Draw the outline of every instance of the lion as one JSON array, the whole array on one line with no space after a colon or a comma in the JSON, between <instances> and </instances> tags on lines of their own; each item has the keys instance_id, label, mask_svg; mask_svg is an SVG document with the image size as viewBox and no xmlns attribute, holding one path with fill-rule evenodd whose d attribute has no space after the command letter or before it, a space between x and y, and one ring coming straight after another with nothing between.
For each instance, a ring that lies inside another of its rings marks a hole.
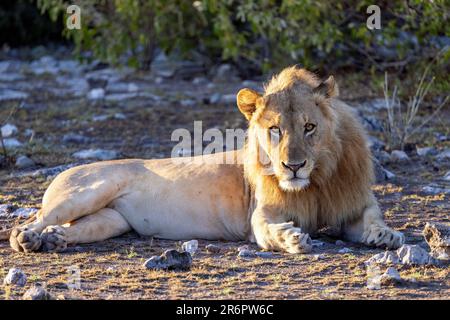
<instances>
[{"instance_id":1,"label":"lion","mask_svg":"<svg viewBox=\"0 0 450 320\"><path fill-rule=\"evenodd\" d=\"M344 239L372 246L398 248L405 242L403 234L388 227L372 191L373 173L372 160L365 133L352 109L338 98L338 87L332 75L323 81L307 70L290 66L271 79L261 93L245 88L237 93L237 106L249 122L245 147L239 150L202 156L202 161L181 161L177 159L125 160L105 161L74 167L58 175L50 185L43 196L42 207L34 220L11 230L9 245L18 252L48 251L62 251L69 245L96 242L121 235L132 230L142 235L174 240L193 239L244 241L256 242L261 249L297 254L310 252L312 248L311 236L325 226L339 231ZM225 163L224 157L234 158L233 164Z\"/></svg>"}]
</instances>

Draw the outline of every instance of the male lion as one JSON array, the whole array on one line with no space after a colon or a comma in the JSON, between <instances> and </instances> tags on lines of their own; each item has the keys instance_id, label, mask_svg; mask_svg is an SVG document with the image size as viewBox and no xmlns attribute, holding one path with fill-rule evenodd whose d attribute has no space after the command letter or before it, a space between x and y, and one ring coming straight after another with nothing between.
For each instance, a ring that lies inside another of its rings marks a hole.
<instances>
[{"instance_id":1,"label":"male lion","mask_svg":"<svg viewBox=\"0 0 450 320\"><path fill-rule=\"evenodd\" d=\"M325 226L340 230L346 239L371 245L397 248L404 243L404 235L386 226L371 187L373 172L371 156L363 129L350 108L336 98L338 91L333 76L322 82L308 71L292 67L284 70L269 82L263 95L249 89L241 89L237 96L238 107L250 123L246 145L241 150L204 156L203 161L178 161L174 159L148 160L122 160L93 163L72 168L58 175L44 194L42 206L34 222L17 227L11 232L10 243L14 250L24 252L39 251L61 251L69 244L101 241L134 230L140 234L173 240L199 238L206 239L251 240L264 249L300 253L309 252L312 247L309 234ZM225 164L225 156L243 160L243 164Z\"/></svg>"}]
</instances>

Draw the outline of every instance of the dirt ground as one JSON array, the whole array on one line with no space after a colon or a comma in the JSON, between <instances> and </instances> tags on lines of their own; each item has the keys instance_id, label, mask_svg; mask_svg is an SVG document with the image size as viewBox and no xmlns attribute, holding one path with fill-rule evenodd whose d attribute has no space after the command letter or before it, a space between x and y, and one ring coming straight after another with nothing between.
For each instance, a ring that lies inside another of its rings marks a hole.
<instances>
[{"instance_id":1,"label":"dirt ground","mask_svg":"<svg viewBox=\"0 0 450 320\"><path fill-rule=\"evenodd\" d=\"M314 248L312 254L298 255L274 253L272 258L241 259L237 257L237 248L245 243L199 241L199 249L193 258L193 265L191 271L149 271L142 267L143 261L170 248L180 248L179 242L146 238L130 233L121 237L98 243L71 247L64 253L39 253L26 255L12 251L6 242L0 242L0 280L13 266L21 269L28 275L28 285L23 288L0 285L0 299L18 299L33 282L43 283L52 294L60 299L331 299L450 299L450 268L440 266L402 266L398 268L402 277L408 280L405 284L383 287L379 290L367 290L367 273L364 261L383 250L346 243L351 253L338 253L343 247L335 244L336 238L322 233L317 239L326 244ZM245 120L232 103L204 103L215 92L236 93L242 82L211 86L194 84L190 81L165 79L161 84L138 73L123 78L143 86L145 90L161 98L157 100L139 98L116 102L89 101L82 97L69 97L56 94L58 86L51 77L29 75L26 81L34 84L23 106L15 107L16 102L2 103L0 107L0 119L9 118L19 129L18 137L27 143L19 150L13 151L10 155L28 154L37 164L36 168L18 171L12 167L0 169L0 204L7 203L20 207L40 207L41 198L52 179L41 175L26 174L37 169L77 162L71 155L81 149L98 148L118 150L121 158L144 157L167 157L175 143L169 140L173 129L182 127L193 131L193 120L203 120L203 128L245 128ZM389 225L405 233L408 244L423 244L422 230L427 221L450 223L450 195L445 193L429 194L423 192L422 187L441 180L450 167L450 161L418 156L410 151L411 160L404 164L392 163L384 166L397 177L373 186ZM440 117L435 119L420 138L419 146L433 146L439 150L450 147L450 141L437 141L435 132L449 136L449 112L444 110ZM364 81L353 81L347 85L346 80L338 77L343 99L356 106L361 102L377 96ZM75 265L81 272L81 289L75 290L68 289L69 269ZM89 141L80 145L62 142L62 136L68 133L76 133L88 137ZM216 254L206 253L205 246L210 243L218 244L223 250ZM17 223L19 219L0 218L0 226L7 227ZM111 115L107 121L93 121L95 115ZM181 104L186 98L196 101L195 105ZM31 138L24 133L27 127L35 131ZM125 115L125 119L113 117L118 113ZM380 138L380 133L369 132Z\"/></svg>"}]
</instances>

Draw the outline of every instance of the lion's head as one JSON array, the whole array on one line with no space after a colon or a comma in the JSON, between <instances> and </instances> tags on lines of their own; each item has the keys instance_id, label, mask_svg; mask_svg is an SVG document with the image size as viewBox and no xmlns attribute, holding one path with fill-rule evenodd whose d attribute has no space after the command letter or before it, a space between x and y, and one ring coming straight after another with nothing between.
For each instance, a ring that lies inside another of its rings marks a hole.
<instances>
[{"instance_id":1,"label":"lion's head","mask_svg":"<svg viewBox=\"0 0 450 320\"><path fill-rule=\"evenodd\" d=\"M303 69L292 67L284 70L272 79L265 88L264 94L260 94L250 89L241 89L237 96L237 103L240 110L249 121L249 133L247 146L249 155L253 160L250 170L257 170L275 178L280 188L285 191L299 191L308 187L315 180L323 180L335 170L336 162L340 149L340 143L335 133L336 127L336 115L331 105L331 100L338 95L338 88L332 76L321 83L313 74Z\"/></svg>"}]
</instances>

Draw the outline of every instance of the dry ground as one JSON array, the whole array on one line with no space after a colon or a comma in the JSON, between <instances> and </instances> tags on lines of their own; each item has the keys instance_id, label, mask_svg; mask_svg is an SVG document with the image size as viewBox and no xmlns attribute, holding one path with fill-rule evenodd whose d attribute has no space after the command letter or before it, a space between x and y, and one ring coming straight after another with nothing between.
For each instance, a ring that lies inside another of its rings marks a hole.
<instances>
[{"instance_id":1,"label":"dry ground","mask_svg":"<svg viewBox=\"0 0 450 320\"><path fill-rule=\"evenodd\" d=\"M179 247L177 242L145 238L132 233L100 243L72 247L65 253L41 253L26 255L12 251L6 242L0 242L0 280L12 266L20 268L28 275L27 288L17 288L0 285L0 299L18 299L32 282L45 283L50 292L59 298L104 299L227 299L450 299L450 268L431 266L405 266L399 269L402 277L413 280L404 285L384 287L380 290L367 290L366 285L367 276L364 261L381 250L346 244L353 252L345 254L338 253L334 238L322 234L318 240L325 242L324 246L315 248L312 254L300 255L274 254L273 258L260 258L244 260L237 257L237 249L242 243L200 241L199 252L195 254L192 270L181 272L148 271L142 268L143 262L152 255L159 254L165 249ZM161 84L152 84L148 79L137 76L133 81L148 84L153 93L164 97L157 103L140 99L117 103L89 102L84 99L72 99L57 97L46 91L51 85L51 79L33 78L36 84L36 91L27 101L27 106L16 110L10 120L20 128L20 140L29 142L21 151L13 152L11 156L27 153L43 168L76 161L70 155L75 151L92 147L119 150L123 158L136 157L148 158L168 156L174 143L170 141L170 134L174 128L183 127L192 130L194 120L203 120L203 128L226 128L245 127L245 121L233 105L215 105L199 103L191 107L184 107L178 102L191 94L199 101L198 95L209 95L217 91L234 92L242 85L238 83L207 88L183 81L166 81ZM449 162L437 162L430 158L421 158L412 154L411 162L403 165L392 164L387 168L396 174L396 178L373 187L385 214L388 224L405 233L409 244L422 243L421 231L427 221L449 222L449 194L426 195L421 191L422 187L438 180L450 169ZM51 181L39 176L20 176L18 171L8 168L0 171L0 203L9 203L22 207L39 207L42 195ZM433 145L440 149L450 146L449 141L437 142L432 134L436 131L448 135L449 114L445 112L431 126L419 145ZM343 97L354 104L375 95L361 81L347 88L345 82L341 84ZM81 269L81 290L67 289L68 270L73 265ZM81 146L62 143L61 136L70 132L80 133L92 139ZM126 120L112 119L105 121L92 121L92 116L102 114L112 115L118 112L125 114ZM219 244L223 250L217 254L207 254L203 248L210 243ZM11 102L0 107L0 119L6 118L14 106ZM23 135L25 128L32 128L35 132L33 139ZM0 225L10 226L16 222L12 219L2 219ZM317 261L314 255L322 253L324 258Z\"/></svg>"}]
</instances>

